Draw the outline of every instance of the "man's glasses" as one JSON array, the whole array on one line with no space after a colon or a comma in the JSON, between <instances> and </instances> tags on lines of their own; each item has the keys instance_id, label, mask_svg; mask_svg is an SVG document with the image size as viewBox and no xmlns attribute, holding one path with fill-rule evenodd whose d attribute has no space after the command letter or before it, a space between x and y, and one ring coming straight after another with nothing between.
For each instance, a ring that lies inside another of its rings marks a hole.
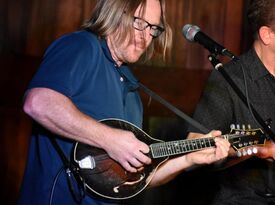
<instances>
[{"instance_id":1,"label":"man's glasses","mask_svg":"<svg viewBox=\"0 0 275 205\"><path fill-rule=\"evenodd\" d=\"M150 24L150 23L143 19L138 17L134 17L133 26L136 29L140 31L142 31L146 29L148 26L150 29L150 35L154 38L156 38L161 35L161 34L165 29L159 26Z\"/></svg>"}]
</instances>

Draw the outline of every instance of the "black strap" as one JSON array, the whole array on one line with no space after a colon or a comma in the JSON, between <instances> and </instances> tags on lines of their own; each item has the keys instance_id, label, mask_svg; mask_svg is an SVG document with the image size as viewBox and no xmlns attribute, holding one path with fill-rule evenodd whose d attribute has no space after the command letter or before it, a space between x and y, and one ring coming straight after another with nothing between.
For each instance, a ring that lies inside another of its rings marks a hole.
<instances>
[{"instance_id":1,"label":"black strap","mask_svg":"<svg viewBox=\"0 0 275 205\"><path fill-rule=\"evenodd\" d=\"M63 163L65 168L71 168L71 166L72 166L70 162L67 158L58 144L55 138L51 137L49 137L50 140L54 147L58 153Z\"/></svg>"},{"instance_id":2,"label":"black strap","mask_svg":"<svg viewBox=\"0 0 275 205\"><path fill-rule=\"evenodd\" d=\"M51 137L49 137L50 140L52 144L58 153L64 165L67 176L67 181L74 200L78 203L81 204L82 201L85 196L85 192L86 188L84 180L80 177L79 171L78 167L74 164L70 162L70 161L65 155L61 148L58 144L55 138Z\"/></svg>"},{"instance_id":3,"label":"black strap","mask_svg":"<svg viewBox=\"0 0 275 205\"><path fill-rule=\"evenodd\" d=\"M165 100L161 97L145 86L143 84L139 83L139 87L143 89L147 94L156 100L169 109L177 115L199 130L203 133L205 134L209 132L211 131L205 127L190 117L186 114L181 111L170 103Z\"/></svg>"},{"instance_id":4,"label":"black strap","mask_svg":"<svg viewBox=\"0 0 275 205\"><path fill-rule=\"evenodd\" d=\"M143 91L156 100L169 109L178 116L180 117L196 128L201 132L205 134L211 131L190 117L186 114L181 111L170 103L155 93L147 87L145 86L132 76L129 76L132 74L127 71L128 70L118 68L117 70L121 77L122 77L127 81L128 85L127 85L130 89L127 90L135 90L139 88L143 89Z\"/></svg>"}]
</instances>

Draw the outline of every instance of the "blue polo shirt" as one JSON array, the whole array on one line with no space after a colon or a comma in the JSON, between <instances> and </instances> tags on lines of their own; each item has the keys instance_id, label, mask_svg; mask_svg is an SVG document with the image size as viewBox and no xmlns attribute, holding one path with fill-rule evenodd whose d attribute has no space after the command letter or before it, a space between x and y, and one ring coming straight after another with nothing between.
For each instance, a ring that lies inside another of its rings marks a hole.
<instances>
[{"instance_id":1,"label":"blue polo shirt","mask_svg":"<svg viewBox=\"0 0 275 205\"><path fill-rule=\"evenodd\" d=\"M108 118L116 118L126 120L141 128L143 111L140 97L137 91L137 81L126 65L117 67L111 56L106 41L87 31L77 31L63 36L52 43L47 50L45 54L42 62L37 72L30 83L29 88L42 87L48 88L56 91L66 96L76 105L79 110L95 119L100 120ZM55 205L67 204L66 205L76 204L69 190L65 172L61 169L63 165L59 155L50 142L49 137L55 137L64 152L69 159L75 142L55 135L49 132L37 124L34 124L30 146L28 159L18 204L38 205L49 205L50 200ZM82 203L83 205L104 204L108 204L86 195ZM122 77L121 73L127 75L127 79Z\"/></svg>"}]
</instances>

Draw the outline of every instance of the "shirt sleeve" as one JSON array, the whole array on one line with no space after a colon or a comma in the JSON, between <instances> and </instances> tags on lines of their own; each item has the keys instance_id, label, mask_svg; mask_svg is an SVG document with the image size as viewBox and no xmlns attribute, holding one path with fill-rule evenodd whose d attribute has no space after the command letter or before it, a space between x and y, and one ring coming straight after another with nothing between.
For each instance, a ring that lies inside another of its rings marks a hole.
<instances>
[{"instance_id":1,"label":"shirt sleeve","mask_svg":"<svg viewBox=\"0 0 275 205\"><path fill-rule=\"evenodd\" d=\"M38 70L34 76L28 88L41 87L49 88L61 93L69 97L73 95L84 80L86 71L91 68L91 60L93 51L93 47L89 41L83 36L75 33L71 33L73 34L68 34L58 39L50 45L46 51L42 62Z\"/></svg>"},{"instance_id":2,"label":"shirt sleeve","mask_svg":"<svg viewBox=\"0 0 275 205\"><path fill-rule=\"evenodd\" d=\"M233 113L231 112L233 104L228 90L228 84L219 72L220 71L213 70L208 80L199 102L196 108L194 113L193 118L206 127L210 130L221 130L222 132L226 132L230 130L230 127L227 125L230 125ZM193 132L200 132L195 128L189 125L188 131Z\"/></svg>"}]
</instances>

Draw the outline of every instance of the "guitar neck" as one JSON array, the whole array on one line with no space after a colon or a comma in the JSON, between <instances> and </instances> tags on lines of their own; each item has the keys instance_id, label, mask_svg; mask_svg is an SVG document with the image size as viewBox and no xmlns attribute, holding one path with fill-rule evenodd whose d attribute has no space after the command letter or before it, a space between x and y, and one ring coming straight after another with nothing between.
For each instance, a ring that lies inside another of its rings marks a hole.
<instances>
[{"instance_id":1,"label":"guitar neck","mask_svg":"<svg viewBox=\"0 0 275 205\"><path fill-rule=\"evenodd\" d=\"M215 144L214 137L209 137L211 138L201 138L184 140L172 141L155 143L150 145L152 156L153 158L157 158L169 156L182 154L207 148L214 147L215 147Z\"/></svg>"},{"instance_id":2,"label":"guitar neck","mask_svg":"<svg viewBox=\"0 0 275 205\"><path fill-rule=\"evenodd\" d=\"M162 142L154 143L150 145L151 152L153 158L157 158L170 156L182 154L186 153L200 150L208 148L215 147L215 142L214 137L211 137L207 138L202 138L190 139L174 141ZM240 135L232 134L224 134L226 135L221 135L220 137L228 140L231 145L233 144L236 139L237 141Z\"/></svg>"}]
</instances>

